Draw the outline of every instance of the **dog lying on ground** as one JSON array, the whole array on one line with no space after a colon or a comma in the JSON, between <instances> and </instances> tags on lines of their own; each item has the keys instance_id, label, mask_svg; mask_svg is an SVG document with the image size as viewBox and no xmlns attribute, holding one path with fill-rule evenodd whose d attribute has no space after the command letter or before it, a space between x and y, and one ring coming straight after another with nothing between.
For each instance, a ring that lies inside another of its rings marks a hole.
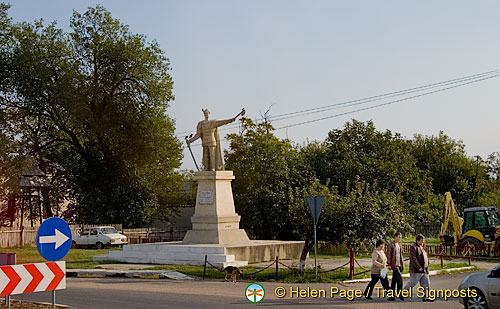
<instances>
[{"instance_id":1,"label":"dog lying on ground","mask_svg":"<svg viewBox=\"0 0 500 309\"><path fill-rule=\"evenodd\" d=\"M228 266L224 268L223 271L225 275L225 281L228 281L228 277L230 274L231 278L232 283L233 282L237 282L237 276L239 276L242 274L239 269L238 267L232 266Z\"/></svg>"}]
</instances>

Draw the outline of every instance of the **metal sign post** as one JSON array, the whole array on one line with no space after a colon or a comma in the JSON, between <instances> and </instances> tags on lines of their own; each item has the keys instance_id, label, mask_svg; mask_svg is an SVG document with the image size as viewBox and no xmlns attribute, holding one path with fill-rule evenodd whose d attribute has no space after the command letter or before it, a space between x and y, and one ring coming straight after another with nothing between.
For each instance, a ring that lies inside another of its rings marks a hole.
<instances>
[{"instance_id":1,"label":"metal sign post","mask_svg":"<svg viewBox=\"0 0 500 309\"><path fill-rule=\"evenodd\" d=\"M315 270L316 280L317 278L317 222L318 222L322 207L325 200L325 196L306 196L306 201L307 203L313 219L314 227L314 231L315 253Z\"/></svg>"},{"instance_id":2,"label":"metal sign post","mask_svg":"<svg viewBox=\"0 0 500 309\"><path fill-rule=\"evenodd\" d=\"M69 225L62 219L56 217L52 217L44 221L40 227L37 234L37 247L40 254L46 259L50 261L56 261L61 259L67 254L71 247L72 239L71 231ZM52 290L52 308L55 309L55 290Z\"/></svg>"}]
</instances>

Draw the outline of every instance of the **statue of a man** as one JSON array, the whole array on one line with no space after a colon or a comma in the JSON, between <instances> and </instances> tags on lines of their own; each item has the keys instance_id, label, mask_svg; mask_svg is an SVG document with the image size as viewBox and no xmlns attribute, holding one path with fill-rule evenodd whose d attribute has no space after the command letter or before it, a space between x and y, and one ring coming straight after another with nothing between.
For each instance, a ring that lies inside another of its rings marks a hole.
<instances>
[{"instance_id":1,"label":"statue of a man","mask_svg":"<svg viewBox=\"0 0 500 309\"><path fill-rule=\"evenodd\" d=\"M224 159L217 128L220 126L234 122L238 116L244 114L244 109L236 117L224 120L209 120L210 111L207 109L202 109L205 117L205 120L200 121L197 125L197 129L196 134L191 138L185 140L189 144L200 138L202 139L203 155L202 163L204 171L211 171L224 170Z\"/></svg>"}]
</instances>

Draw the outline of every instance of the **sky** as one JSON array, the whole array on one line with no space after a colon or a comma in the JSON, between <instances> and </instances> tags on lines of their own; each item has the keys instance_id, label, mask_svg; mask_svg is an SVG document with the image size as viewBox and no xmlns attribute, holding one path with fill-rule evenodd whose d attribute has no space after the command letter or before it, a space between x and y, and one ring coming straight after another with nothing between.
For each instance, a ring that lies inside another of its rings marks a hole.
<instances>
[{"instance_id":1,"label":"sky","mask_svg":"<svg viewBox=\"0 0 500 309\"><path fill-rule=\"evenodd\" d=\"M427 1L371 1L223 0L148 0L140 1L122 0L80 1L60 0L11 0L9 14L14 21L32 21L42 18L45 22L57 21L59 27L69 32L69 21L74 9L81 13L98 4L102 5L134 33L144 34L149 42L156 40L171 62L174 98L166 113L176 121L176 134L181 138L194 132L197 122L203 119L202 108L211 109L211 119L225 119L233 117L244 107L249 118L258 119L267 111L270 117L391 93L500 69L500 40L498 34L500 27L500 1L463 1L459 0ZM441 130L453 139L464 141L468 156L480 155L484 160L490 154L500 150L500 86L498 71L481 76L486 79L468 84L448 84L403 96L381 97L379 101L333 109L293 118L272 121L278 137L287 138L301 145L308 141L323 141L332 129L341 129L351 118L363 121L372 120L379 131L389 130L411 139L415 134L438 135ZM185 147L182 168L193 169L195 164ZM229 125L219 131L221 136L238 131L238 127ZM197 161L201 162L201 146L199 142L192 146ZM357 112L353 111L381 104L386 104ZM223 148L229 147L227 141L222 140ZM431 91L437 92L410 98Z\"/></svg>"}]
</instances>

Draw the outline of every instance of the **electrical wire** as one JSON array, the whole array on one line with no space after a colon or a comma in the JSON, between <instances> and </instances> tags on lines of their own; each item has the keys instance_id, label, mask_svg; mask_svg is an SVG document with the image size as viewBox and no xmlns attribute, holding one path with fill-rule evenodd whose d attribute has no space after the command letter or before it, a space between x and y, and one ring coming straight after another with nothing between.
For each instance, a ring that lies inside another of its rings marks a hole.
<instances>
[{"instance_id":1,"label":"electrical wire","mask_svg":"<svg viewBox=\"0 0 500 309\"><path fill-rule=\"evenodd\" d=\"M319 118L275 128L275 130L280 130L307 124L316 122L337 117L343 116L354 113L372 109L389 105L433 94L445 91L464 86L475 83L494 78L500 76L497 70L490 72L497 72L493 75L483 74L477 74L480 78L473 78L461 79L461 82L457 85L455 85L416 95L411 96L396 100L375 105L366 107L337 114ZM348 106L363 104L358 100L354 100L358 103L354 103ZM447 83L447 85L451 84L455 84L455 82L449 83L451 81L446 81L439 84ZM197 144L191 144L191 146L201 146L201 143ZM431 89L436 87L429 87L425 89ZM416 92L412 91L410 92L404 94ZM224 140L228 140L225 137Z\"/></svg>"},{"instance_id":2,"label":"electrical wire","mask_svg":"<svg viewBox=\"0 0 500 309\"><path fill-rule=\"evenodd\" d=\"M329 119L354 113L384 106L397 103L424 96L444 91L464 86L470 84L475 83L497 77L499 76L499 74L491 76L485 77L480 79L467 82L459 85L451 86L446 88L433 91L405 98L393 101L375 105L355 110L337 114L330 116L320 118L294 124L284 126L274 129L278 130L297 126Z\"/></svg>"},{"instance_id":3,"label":"electrical wire","mask_svg":"<svg viewBox=\"0 0 500 309\"><path fill-rule=\"evenodd\" d=\"M408 94L423 91L430 89L463 82L470 80L475 80L490 75L498 74L498 69L486 72L480 73L444 81L411 88L379 95L368 97L360 99L347 101L314 108L272 116L268 118L269 120L278 121L294 118L316 113L323 112L329 110L358 105L372 102L384 99ZM188 133L192 133L196 131L192 130L177 133L174 135L179 136ZM229 126L219 131L225 131L240 127L237 125L235 126Z\"/></svg>"}]
</instances>

